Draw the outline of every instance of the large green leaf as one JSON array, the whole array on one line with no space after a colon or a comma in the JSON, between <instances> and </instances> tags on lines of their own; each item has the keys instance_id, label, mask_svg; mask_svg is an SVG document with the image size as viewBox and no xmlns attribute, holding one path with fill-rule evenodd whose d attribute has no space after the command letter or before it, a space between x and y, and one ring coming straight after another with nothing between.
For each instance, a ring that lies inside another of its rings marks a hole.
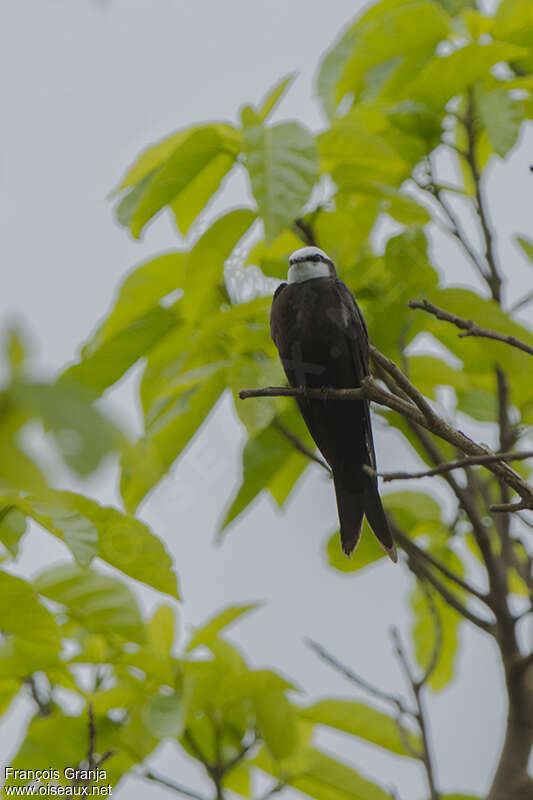
<instances>
[{"instance_id":1,"label":"large green leaf","mask_svg":"<svg viewBox=\"0 0 533 800\"><path fill-rule=\"evenodd\" d=\"M442 630L442 644L438 661L436 666L430 677L430 686L435 691L439 691L447 685L453 678L458 652L458 637L459 627L463 618L438 595L430 589L432 593L434 605L439 616ZM412 592L410 600L413 617L412 635L415 645L415 653L417 661L422 668L426 668L431 659L437 635L434 619L428 608L428 602L425 594L417 583ZM457 575L462 578L464 572L464 568L458 556L448 548L441 547L432 551L436 557ZM449 587L457 594L462 594L455 585Z\"/></svg>"},{"instance_id":2,"label":"large green leaf","mask_svg":"<svg viewBox=\"0 0 533 800\"><path fill-rule=\"evenodd\" d=\"M506 89L498 89L486 91L480 89L476 94L476 107L481 123L485 130L493 150L503 159L516 143L524 116L523 102L513 98Z\"/></svg>"},{"instance_id":3,"label":"large green leaf","mask_svg":"<svg viewBox=\"0 0 533 800\"><path fill-rule=\"evenodd\" d=\"M25 515L20 510L13 506L6 505L0 508L0 541L12 557L16 558L18 554L19 543L27 528Z\"/></svg>"},{"instance_id":4,"label":"large green leaf","mask_svg":"<svg viewBox=\"0 0 533 800\"><path fill-rule=\"evenodd\" d=\"M121 638L130 641L142 641L145 636L144 625L134 595L124 583L115 578L92 569L84 570L73 564L61 564L46 570L37 575L33 583L36 591L43 596L63 606L73 620L91 633L101 634L112 639Z\"/></svg>"},{"instance_id":5,"label":"large green leaf","mask_svg":"<svg viewBox=\"0 0 533 800\"><path fill-rule=\"evenodd\" d=\"M299 476L309 463L308 459L296 451L293 446L274 425L269 425L253 437L249 438L244 447L242 455L242 466L243 472L241 484L230 505L221 525L221 531L235 520L264 489L273 489L276 494L279 487L277 479L281 471L285 469L287 459L291 459L292 463L288 473L292 476L292 481L285 485L289 491ZM285 473L284 480L289 476Z\"/></svg>"},{"instance_id":6,"label":"large green leaf","mask_svg":"<svg viewBox=\"0 0 533 800\"><path fill-rule=\"evenodd\" d=\"M88 565L93 557L98 556L127 575L174 597L178 597L177 583L171 559L162 543L144 523L111 507L104 507L84 496L68 492L49 492L45 498L12 495L6 498L5 503L13 505L32 518L40 525L66 543L80 564Z\"/></svg>"},{"instance_id":7,"label":"large green leaf","mask_svg":"<svg viewBox=\"0 0 533 800\"><path fill-rule=\"evenodd\" d=\"M117 381L142 357L173 328L179 323L179 316L171 309L157 306L139 318L134 320L105 341L99 346L90 342L82 351L80 360L65 371L59 380L79 383L86 387L97 396Z\"/></svg>"},{"instance_id":8,"label":"large green leaf","mask_svg":"<svg viewBox=\"0 0 533 800\"><path fill-rule=\"evenodd\" d=\"M267 241L273 241L285 228L289 227L302 210L309 197L318 173L318 164L314 140L310 133L298 123L294 122L283 123L270 127L265 126L257 115L248 107L243 112L243 129L246 164L250 177L252 191L257 203L260 214L264 222Z\"/></svg>"},{"instance_id":9,"label":"large green leaf","mask_svg":"<svg viewBox=\"0 0 533 800\"><path fill-rule=\"evenodd\" d=\"M300 716L314 723L337 729L364 739L394 753L412 757L412 753L406 749L395 720L388 715L367 704L350 700L334 699L320 701L299 711ZM420 752L421 748L420 738L408 733L412 746Z\"/></svg>"},{"instance_id":10,"label":"large green leaf","mask_svg":"<svg viewBox=\"0 0 533 800\"><path fill-rule=\"evenodd\" d=\"M516 59L527 52L523 48L501 42L493 42L486 44L470 43L448 55L435 57L421 70L412 83L406 85L401 96L407 98L413 98L425 104L432 109L442 109L452 97L459 95L485 76L490 68L496 63Z\"/></svg>"},{"instance_id":11,"label":"large green leaf","mask_svg":"<svg viewBox=\"0 0 533 800\"><path fill-rule=\"evenodd\" d=\"M183 450L194 437L224 391L226 384L224 368L217 368L204 382L198 381L191 387L181 387L181 391L176 391L146 437L142 439L124 455L122 465L121 492L126 508L133 512L145 496L167 472Z\"/></svg>"},{"instance_id":12,"label":"large green leaf","mask_svg":"<svg viewBox=\"0 0 533 800\"><path fill-rule=\"evenodd\" d=\"M104 415L91 405L89 393L71 382L61 381L56 384L16 382L10 388L6 396L30 417L37 417L41 419L45 427L54 433L59 447L67 463L81 475L86 475L98 467L103 457L119 447L122 438L118 431Z\"/></svg>"},{"instance_id":13,"label":"large green leaf","mask_svg":"<svg viewBox=\"0 0 533 800\"><path fill-rule=\"evenodd\" d=\"M257 608L258 604L251 604L227 607L201 626L195 630L187 645L187 651L190 651L200 646L209 646L212 641L218 634L222 630L242 616Z\"/></svg>"},{"instance_id":14,"label":"large green leaf","mask_svg":"<svg viewBox=\"0 0 533 800\"><path fill-rule=\"evenodd\" d=\"M31 584L24 580L0 570L0 630L8 636L2 644L0 677L8 679L12 659L23 677L36 669L43 669L58 662L60 643L60 632L53 616L40 601Z\"/></svg>"},{"instance_id":15,"label":"large green leaf","mask_svg":"<svg viewBox=\"0 0 533 800\"><path fill-rule=\"evenodd\" d=\"M396 72L403 73L403 69L408 63L411 68L416 64L427 59L441 40L445 39L450 29L449 18L438 5L428 0L418 0L414 2L386 2L374 6L372 16L366 15L357 26L352 51L344 66L336 88L336 100L340 100L346 93L351 92L358 98L364 91L376 95L376 89L390 93L388 84ZM409 77L410 69L405 77Z\"/></svg>"},{"instance_id":16,"label":"large green leaf","mask_svg":"<svg viewBox=\"0 0 533 800\"><path fill-rule=\"evenodd\" d=\"M184 284L186 256L184 252L175 251L162 254L138 266L129 273L120 286L117 297L111 311L101 324L85 349L87 355L94 352L98 347L141 319L159 304L160 300L182 288Z\"/></svg>"},{"instance_id":17,"label":"large green leaf","mask_svg":"<svg viewBox=\"0 0 533 800\"><path fill-rule=\"evenodd\" d=\"M281 770L262 750L253 761L260 769L277 777L283 777L293 788L318 800L389 800L390 795L374 783L365 778L350 766L313 747L308 746L297 750L295 755L288 761L283 763Z\"/></svg>"},{"instance_id":18,"label":"large green leaf","mask_svg":"<svg viewBox=\"0 0 533 800\"><path fill-rule=\"evenodd\" d=\"M255 697L254 704L257 726L272 756L279 761L287 758L294 752L298 744L298 733L296 713L282 691L273 690L269 692L260 694Z\"/></svg>"},{"instance_id":19,"label":"large green leaf","mask_svg":"<svg viewBox=\"0 0 533 800\"><path fill-rule=\"evenodd\" d=\"M145 181L143 188L136 200L134 207L130 197L128 221L133 235L138 238L147 222L151 219L166 205L173 205L174 214L185 213L184 229L187 229L192 221L202 209L219 186L222 179L232 166L240 148L240 138L236 129L227 124L214 124L193 130L183 139L175 137L177 143L165 160L151 172L144 175ZM186 199L181 196L186 193Z\"/></svg>"},{"instance_id":20,"label":"large green leaf","mask_svg":"<svg viewBox=\"0 0 533 800\"><path fill-rule=\"evenodd\" d=\"M59 709L52 714L46 717L35 716L30 722L23 741L16 755L10 765L13 770L58 770L60 775L59 782L65 785L67 781L63 771L68 767L73 768L82 761L87 754L89 725L87 718L64 715ZM23 785L29 782L21 776L6 776L8 785ZM50 782L43 778L43 784Z\"/></svg>"}]
</instances>

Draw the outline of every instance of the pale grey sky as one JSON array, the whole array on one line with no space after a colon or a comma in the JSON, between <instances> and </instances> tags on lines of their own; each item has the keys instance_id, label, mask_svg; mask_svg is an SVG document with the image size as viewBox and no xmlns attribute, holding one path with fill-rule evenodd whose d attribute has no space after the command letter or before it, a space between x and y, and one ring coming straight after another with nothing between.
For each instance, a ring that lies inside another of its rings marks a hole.
<instances>
[{"instance_id":1,"label":"pale grey sky","mask_svg":"<svg viewBox=\"0 0 533 800\"><path fill-rule=\"evenodd\" d=\"M138 151L176 128L207 119L234 119L241 103L255 101L282 76L297 68L301 73L276 113L318 126L321 118L312 97L312 79L319 56L363 4L341 0L312 4L303 0L197 0L193 3L180 0L16 0L0 8L1 129L0 196L2 287L1 314L17 314L27 323L38 346L39 365L53 371L73 358L79 345L108 307L118 282L134 264L178 242L167 214L148 227L140 244L115 223L108 194ZM406 631L408 581L403 570L386 563L356 578L342 576L325 567L321 544L336 523L333 491L319 470L309 472L282 515L264 497L233 527L223 547L212 547L218 517L239 477L242 431L226 399L181 461L139 512L164 540L175 559L185 601L180 617L188 624L199 622L227 603L266 599L266 606L234 628L232 635L255 664L277 667L303 687L310 697L332 694L352 696L351 688L306 649L302 637L311 635L360 672L388 689L403 689L398 667L392 656L388 628L394 623ZM485 791L500 742L504 711L500 671L491 644L477 632L462 634L463 650L454 684L429 701L439 780L445 790ZM531 177L526 167L533 139L530 133L515 156L492 171L490 205L500 221L500 234L531 229ZM325 745L386 786L396 784L404 800L425 797L420 772L408 760L381 755L375 748L332 734L322 737ZM27 575L65 554L63 548L40 531L25 539L21 568ZM30 705L21 700L0 723L0 763L8 763L20 738ZM168 744L150 761L153 766L182 782L200 786L204 778ZM132 377L110 395L109 406L133 427L138 424ZM118 502L115 471L109 465L89 480L87 491L102 502ZM471 280L455 247L436 238L439 260L454 281ZM397 438L377 426L378 458L383 469L398 466ZM121 798L166 797L166 791L130 778L114 795ZM502 255L512 263L519 295L532 277L511 243L503 243ZM246 184L237 178L217 205L234 204L245 199ZM157 598L149 589L138 589L144 605L151 608ZM215 464L207 479L204 466Z\"/></svg>"}]
</instances>

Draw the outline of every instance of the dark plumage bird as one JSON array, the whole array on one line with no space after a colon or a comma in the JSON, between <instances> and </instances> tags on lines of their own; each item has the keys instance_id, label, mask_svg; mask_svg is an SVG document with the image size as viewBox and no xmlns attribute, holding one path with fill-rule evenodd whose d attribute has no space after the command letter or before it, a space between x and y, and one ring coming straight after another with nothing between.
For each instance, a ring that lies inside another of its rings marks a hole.
<instances>
[{"instance_id":1,"label":"dark plumage bird","mask_svg":"<svg viewBox=\"0 0 533 800\"><path fill-rule=\"evenodd\" d=\"M274 294L270 319L271 335L276 345L290 385L312 388L358 388L363 378L369 374L368 356L369 346L366 324L351 292L337 276L334 264L323 251L316 247L305 247L291 254L289 261L288 282L281 284ZM397 554L378 491L377 480L362 469L364 463L376 469L375 455L368 400L328 401L326 392L324 401L297 397L298 405L313 439L331 468L335 487L343 551L348 555L355 549L360 537L363 519L365 515L380 544L394 562Z\"/></svg>"}]
</instances>

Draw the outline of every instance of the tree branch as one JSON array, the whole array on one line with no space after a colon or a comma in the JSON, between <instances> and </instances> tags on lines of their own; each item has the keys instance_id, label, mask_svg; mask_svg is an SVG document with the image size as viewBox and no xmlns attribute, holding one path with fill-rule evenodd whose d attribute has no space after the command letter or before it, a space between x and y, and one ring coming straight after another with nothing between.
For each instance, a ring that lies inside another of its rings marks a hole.
<instances>
[{"instance_id":1,"label":"tree branch","mask_svg":"<svg viewBox=\"0 0 533 800\"><path fill-rule=\"evenodd\" d=\"M526 451L522 452L513 452L495 453L491 455L486 455L472 456L441 464L431 469L417 472L378 472L368 465L364 465L363 468L367 473L373 476L382 478L384 482L403 479L416 479L443 474L450 471L468 466L482 465L499 461L504 462L523 460L533 458L533 451Z\"/></svg>"},{"instance_id":2,"label":"tree branch","mask_svg":"<svg viewBox=\"0 0 533 800\"><path fill-rule=\"evenodd\" d=\"M410 558L416 561L423 561L432 566L447 578L462 589L488 605L488 595L480 590L474 587L451 570L432 555L417 545L392 521L388 520L392 527L395 539Z\"/></svg>"},{"instance_id":3,"label":"tree branch","mask_svg":"<svg viewBox=\"0 0 533 800\"><path fill-rule=\"evenodd\" d=\"M172 790L179 794L192 800L208 800L210 799L164 776L160 775L152 770L147 770L147 771L140 773L140 777L163 786Z\"/></svg>"},{"instance_id":4,"label":"tree branch","mask_svg":"<svg viewBox=\"0 0 533 800\"><path fill-rule=\"evenodd\" d=\"M295 448L299 452L316 463L329 473L331 474L331 470L325 461L317 455L302 442L300 438L289 429L275 416L271 423Z\"/></svg>"},{"instance_id":5,"label":"tree branch","mask_svg":"<svg viewBox=\"0 0 533 800\"><path fill-rule=\"evenodd\" d=\"M521 350L526 353L533 356L533 347L510 335L502 334L498 332L478 325L474 321L463 318L436 306L425 299L421 301L411 300L408 303L409 308L422 310L434 315L437 319L449 322L464 332L459 337L468 337L470 336L491 339L503 343Z\"/></svg>"},{"instance_id":6,"label":"tree branch","mask_svg":"<svg viewBox=\"0 0 533 800\"><path fill-rule=\"evenodd\" d=\"M410 687L417 706L417 711L416 715L422 738L423 751L421 755L421 760L425 769L428 786L430 793L430 800L441 800L441 796L436 785L435 775L429 740L429 735L425 705L423 700L422 691L424 686L425 680L416 680L412 672L401 642L398 630L394 627L391 632L397 656L403 669L406 679Z\"/></svg>"},{"instance_id":7,"label":"tree branch","mask_svg":"<svg viewBox=\"0 0 533 800\"><path fill-rule=\"evenodd\" d=\"M254 397L282 396L304 397L311 400L323 399L327 391L328 400L349 401L364 399L371 400L398 412L410 420L434 433L466 454L474 456L496 455L486 447L477 444L463 433L450 425L431 409L429 404L394 363L379 353L380 360L388 365L388 371L401 383L402 389L406 388L412 397L417 399L417 403L405 401L400 397L384 390L370 377L364 378L360 388L334 389L309 389L305 387L269 387L257 389L244 389L239 392L239 396L242 400ZM533 488L506 464L497 461L486 464L490 470L519 494L524 503L523 508L533 508ZM372 357L379 352L371 346Z\"/></svg>"},{"instance_id":8,"label":"tree branch","mask_svg":"<svg viewBox=\"0 0 533 800\"><path fill-rule=\"evenodd\" d=\"M377 687L358 675L351 669L346 666L319 644L311 639L306 639L306 643L320 658L326 662L350 681L368 693L380 700L394 705L399 712L410 717L416 717L416 712L409 708L400 697L387 692Z\"/></svg>"}]
</instances>

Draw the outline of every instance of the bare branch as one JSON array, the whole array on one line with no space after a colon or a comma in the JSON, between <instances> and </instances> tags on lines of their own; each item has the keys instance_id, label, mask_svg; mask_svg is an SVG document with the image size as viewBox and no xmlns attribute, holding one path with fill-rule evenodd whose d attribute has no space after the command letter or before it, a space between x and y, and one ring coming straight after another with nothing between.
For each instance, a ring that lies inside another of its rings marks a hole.
<instances>
[{"instance_id":1,"label":"bare branch","mask_svg":"<svg viewBox=\"0 0 533 800\"><path fill-rule=\"evenodd\" d=\"M433 762L430 747L428 725L425 707L423 700L422 692L424 685L424 681L416 680L413 674L403 647L399 633L397 629L393 628L391 632L394 644L395 650L416 703L417 709L416 717L419 725L422 738L423 751L421 755L421 759L425 769L428 786L430 793L430 800L441 800L441 796L436 785Z\"/></svg>"},{"instance_id":2,"label":"bare branch","mask_svg":"<svg viewBox=\"0 0 533 800\"><path fill-rule=\"evenodd\" d=\"M445 584L441 582L423 562L411 560L410 568L419 578L426 579L436 590L446 602L451 607L455 610L462 616L477 627L486 632L494 635L495 629L494 623L487 621L470 610Z\"/></svg>"},{"instance_id":3,"label":"bare branch","mask_svg":"<svg viewBox=\"0 0 533 800\"><path fill-rule=\"evenodd\" d=\"M480 590L474 587L451 570L432 555L414 543L394 522L389 520L393 531L394 538L411 559L424 562L431 565L447 578L453 582L462 589L488 605L488 596Z\"/></svg>"},{"instance_id":4,"label":"bare branch","mask_svg":"<svg viewBox=\"0 0 533 800\"><path fill-rule=\"evenodd\" d=\"M519 310L533 301L533 290L518 300L510 307L509 311L512 313Z\"/></svg>"},{"instance_id":5,"label":"bare branch","mask_svg":"<svg viewBox=\"0 0 533 800\"><path fill-rule=\"evenodd\" d=\"M168 788L179 794L192 800L208 800L210 799L164 776L160 775L152 770L149 770L144 772L140 773L140 777Z\"/></svg>"},{"instance_id":6,"label":"bare branch","mask_svg":"<svg viewBox=\"0 0 533 800\"><path fill-rule=\"evenodd\" d=\"M480 326L473 321L463 318L436 306L425 299L421 301L411 300L408 303L409 308L422 310L434 315L437 319L449 322L464 332L458 336L465 337L477 337L489 339L503 343L521 350L529 355L533 355L533 347L510 335L502 334L496 331Z\"/></svg>"},{"instance_id":7,"label":"bare branch","mask_svg":"<svg viewBox=\"0 0 533 800\"><path fill-rule=\"evenodd\" d=\"M350 681L368 693L385 702L393 704L400 713L412 717L416 716L415 712L408 707L400 697L387 692L375 686L359 676L352 670L343 664L334 656L319 644L311 639L307 639L306 643L320 658L328 663Z\"/></svg>"},{"instance_id":8,"label":"bare branch","mask_svg":"<svg viewBox=\"0 0 533 800\"><path fill-rule=\"evenodd\" d=\"M360 388L327 390L328 400L349 401L364 399L371 400L398 412L408 419L434 433L466 454L474 456L495 454L487 448L477 444L462 432L454 428L433 411L425 399L392 361L379 353L380 358L389 365L389 371L401 381L402 389L406 387L412 397L417 399L424 412L413 402L404 401L401 397L384 390L370 377L365 378ZM533 488L505 463L497 461L486 464L490 470L519 494L524 502L524 508L533 508ZM244 399L268 396L282 396L305 397L311 400L324 399L325 389L308 389L304 387L267 387L256 389L244 389L239 392L239 398ZM373 356L378 352L375 348L370 348Z\"/></svg>"},{"instance_id":9,"label":"bare branch","mask_svg":"<svg viewBox=\"0 0 533 800\"><path fill-rule=\"evenodd\" d=\"M467 147L466 160L470 168L474 182L477 202L477 209L482 229L485 246L485 256L490 272L490 278L486 279L494 300L501 304L501 293L502 279L498 269L493 236L489 221L488 210L485 204L481 184L481 177L477 162L476 147L476 124L473 91L469 89L468 96L468 106L465 121L467 136Z\"/></svg>"},{"instance_id":10,"label":"bare branch","mask_svg":"<svg viewBox=\"0 0 533 800\"><path fill-rule=\"evenodd\" d=\"M523 460L533 457L533 451L524 451L522 452L513 452L497 453L490 455L486 455L472 456L450 462L443 463L436 467L431 469L417 472L378 472L368 465L364 465L363 468L367 473L373 476L382 478L384 482L403 479L416 479L438 475L467 466L482 465L498 461L505 462Z\"/></svg>"},{"instance_id":11,"label":"bare branch","mask_svg":"<svg viewBox=\"0 0 533 800\"><path fill-rule=\"evenodd\" d=\"M291 431L276 417L272 420L272 424L287 440L291 442L297 451L316 463L329 473L331 473L331 470L325 461L317 455L304 444L298 436Z\"/></svg>"},{"instance_id":12,"label":"bare branch","mask_svg":"<svg viewBox=\"0 0 533 800\"><path fill-rule=\"evenodd\" d=\"M489 506L489 511L494 512L510 512L510 513L524 510L528 509L532 509L531 503L524 501L514 503L505 503L493 504Z\"/></svg>"}]
</instances>

